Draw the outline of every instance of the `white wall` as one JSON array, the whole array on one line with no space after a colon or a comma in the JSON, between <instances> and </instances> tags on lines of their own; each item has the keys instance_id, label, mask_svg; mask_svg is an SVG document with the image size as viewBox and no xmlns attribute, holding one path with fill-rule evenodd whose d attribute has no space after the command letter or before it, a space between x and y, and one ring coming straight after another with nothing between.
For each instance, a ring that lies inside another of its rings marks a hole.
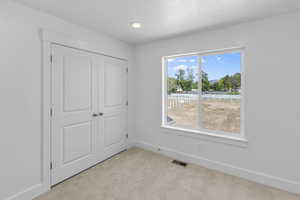
<instances>
[{"instance_id":1,"label":"white wall","mask_svg":"<svg viewBox=\"0 0 300 200\"><path fill-rule=\"evenodd\" d=\"M0 6L0 115L0 159L0 199L29 199L37 192L41 191L39 187L42 181L41 178L41 119L41 82L42 44L39 32L40 28L72 35L93 44L98 51L108 55L129 59L131 62L132 54L131 46L104 35L100 35L46 14L34 10L9 1L1 1ZM132 98L133 90L129 90L129 99L132 103L135 98ZM133 89L133 81L129 83ZM133 71L131 67L130 72L131 77ZM130 114L132 117L133 113L130 109ZM129 80L134 80L130 77L129 76ZM132 125L132 119L129 123Z\"/></svg>"},{"instance_id":2,"label":"white wall","mask_svg":"<svg viewBox=\"0 0 300 200\"><path fill-rule=\"evenodd\" d=\"M12 197L16 199L28 199L35 193L31 193L41 182L41 65L42 48L39 29L43 28L77 36L84 41L94 43L99 52L117 57L130 59L129 90L130 134L137 133L136 143L151 148L161 147L163 152L176 153L198 160L200 164L219 169L272 185L300 193L300 161L298 157L300 136L298 128L300 121L300 95L298 91L298 79L300 71L298 62L300 42L300 13L282 16L213 31L192 34L184 36L136 46L136 55L132 55L132 48L124 43L104 35L97 34L49 15L45 14L9 1L1 1L0 6L0 116L1 123L0 130L0 199L8 199ZM246 133L250 144L245 148L167 133L161 127L161 56L212 49L228 48L235 46L246 46L246 112ZM136 59L136 69L132 68L132 62Z\"/></svg>"},{"instance_id":3,"label":"white wall","mask_svg":"<svg viewBox=\"0 0 300 200\"><path fill-rule=\"evenodd\" d=\"M263 183L300 193L300 161L299 157L300 147L300 133L299 129L300 119L300 103L299 81L300 67L299 63L300 47L300 13L296 13L238 25L211 31L191 34L179 37L147 43L136 47L136 124L137 144L150 149L161 148L163 152L175 156L180 156L201 164L233 174L245 177ZM206 139L187 137L173 133L167 133L164 129L160 128L161 122L161 56L199 51L227 48L241 46L246 46L245 63L245 93L245 131L250 144L245 148L214 142Z\"/></svg>"}]
</instances>

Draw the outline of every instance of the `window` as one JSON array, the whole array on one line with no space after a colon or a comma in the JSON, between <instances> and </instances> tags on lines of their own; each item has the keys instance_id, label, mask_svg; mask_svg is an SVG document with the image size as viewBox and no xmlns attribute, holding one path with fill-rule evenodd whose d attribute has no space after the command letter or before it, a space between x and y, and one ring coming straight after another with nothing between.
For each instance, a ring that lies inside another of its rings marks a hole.
<instances>
[{"instance_id":1,"label":"window","mask_svg":"<svg viewBox=\"0 0 300 200\"><path fill-rule=\"evenodd\" d=\"M164 82L163 80L164 87L163 104L164 102L163 123L164 127L176 128L201 132L234 136L238 137L242 136L241 116L242 92L242 69L243 49L230 49L232 50L219 51L207 53L199 53L177 56L170 56L164 57Z\"/></svg>"}]
</instances>

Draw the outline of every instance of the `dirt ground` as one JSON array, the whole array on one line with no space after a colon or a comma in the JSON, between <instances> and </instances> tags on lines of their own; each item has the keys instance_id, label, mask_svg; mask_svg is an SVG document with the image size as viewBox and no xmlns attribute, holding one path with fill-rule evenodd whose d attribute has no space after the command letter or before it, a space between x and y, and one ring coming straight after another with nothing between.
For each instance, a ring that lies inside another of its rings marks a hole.
<instances>
[{"instance_id":1,"label":"dirt ground","mask_svg":"<svg viewBox=\"0 0 300 200\"><path fill-rule=\"evenodd\" d=\"M186 128L198 128L199 124L202 123L202 127L208 129L214 130L218 130L235 133L240 133L240 102L220 101L208 100L210 101L204 101L202 105L202 109L205 112L201 112L202 116L201 115L202 120L199 122L199 117L200 119L197 103L196 101L178 108L168 110L168 116L175 121L170 125L174 126Z\"/></svg>"}]
</instances>

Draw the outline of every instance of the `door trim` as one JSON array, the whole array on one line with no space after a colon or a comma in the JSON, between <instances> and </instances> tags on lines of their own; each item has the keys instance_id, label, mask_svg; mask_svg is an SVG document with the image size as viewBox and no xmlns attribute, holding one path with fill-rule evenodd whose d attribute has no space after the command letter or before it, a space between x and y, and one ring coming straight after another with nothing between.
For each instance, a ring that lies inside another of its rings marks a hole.
<instances>
[{"instance_id":1,"label":"door trim","mask_svg":"<svg viewBox=\"0 0 300 200\"><path fill-rule=\"evenodd\" d=\"M93 44L79 38L75 36L62 33L59 33L43 29L42 32L42 40L45 41L56 44L84 51L109 57L121 60L128 61L128 59L124 57L122 57L110 55L106 52L105 53L105 49L101 49L97 48L97 44L96 46Z\"/></svg>"},{"instance_id":2,"label":"door trim","mask_svg":"<svg viewBox=\"0 0 300 200\"><path fill-rule=\"evenodd\" d=\"M42 44L42 98L42 111L41 115L42 117L41 121L42 125L42 137L41 156L42 164L41 177L42 190L36 196L45 192L49 191L51 188L51 172L50 168L51 158L51 116L50 111L51 107L51 55L52 53L51 48L52 44L55 44L76 49L86 51L92 53L110 57L126 61L129 59L116 57L100 52L98 48L94 45L74 36L61 33L57 33L49 30L41 29L40 32Z\"/></svg>"}]
</instances>

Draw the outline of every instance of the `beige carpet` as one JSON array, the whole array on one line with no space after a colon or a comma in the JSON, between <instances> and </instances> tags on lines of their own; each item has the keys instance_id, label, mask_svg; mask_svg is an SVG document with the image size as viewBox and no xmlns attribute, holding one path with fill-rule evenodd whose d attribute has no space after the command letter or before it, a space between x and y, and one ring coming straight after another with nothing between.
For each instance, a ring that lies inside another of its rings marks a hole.
<instances>
[{"instance_id":1,"label":"beige carpet","mask_svg":"<svg viewBox=\"0 0 300 200\"><path fill-rule=\"evenodd\" d=\"M300 200L300 196L292 194L255 183L198 166L190 164L186 167L177 166L171 163L171 159L161 155L136 148L133 148L118 155L56 186L49 192L35 199L38 200Z\"/></svg>"}]
</instances>

